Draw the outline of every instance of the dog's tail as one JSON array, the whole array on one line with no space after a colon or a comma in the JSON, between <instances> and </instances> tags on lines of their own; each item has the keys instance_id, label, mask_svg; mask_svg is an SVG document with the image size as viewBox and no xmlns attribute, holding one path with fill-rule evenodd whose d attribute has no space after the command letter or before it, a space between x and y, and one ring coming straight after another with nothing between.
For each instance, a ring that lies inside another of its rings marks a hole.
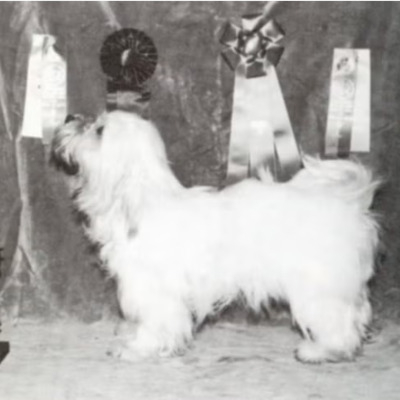
<instances>
[{"instance_id":1,"label":"dog's tail","mask_svg":"<svg viewBox=\"0 0 400 400\"><path fill-rule=\"evenodd\" d=\"M298 187L332 190L332 196L338 196L359 205L362 209L367 210L370 208L376 191L382 184L382 180L374 176L371 170L357 161L349 160L323 160L309 156L305 156L303 160L304 164L304 169L300 170L289 183Z\"/></svg>"}]
</instances>

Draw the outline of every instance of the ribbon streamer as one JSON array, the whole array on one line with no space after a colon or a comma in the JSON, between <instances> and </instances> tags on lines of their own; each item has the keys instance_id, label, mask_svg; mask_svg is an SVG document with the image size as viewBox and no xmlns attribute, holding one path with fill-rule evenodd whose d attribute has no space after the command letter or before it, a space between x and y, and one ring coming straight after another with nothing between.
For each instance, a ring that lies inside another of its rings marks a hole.
<instances>
[{"instance_id":1,"label":"ribbon streamer","mask_svg":"<svg viewBox=\"0 0 400 400\"><path fill-rule=\"evenodd\" d=\"M228 22L225 26L220 37L220 41L224 48L221 54L226 63L235 73L235 77L229 157L227 179L228 184L251 176L255 176L260 167L267 166L277 180L283 181L289 179L301 166L301 159L275 69L280 59L284 49L281 43L284 36L283 30L273 19L263 23L263 15L246 15L242 19L242 28Z\"/></svg>"},{"instance_id":2,"label":"ribbon streamer","mask_svg":"<svg viewBox=\"0 0 400 400\"><path fill-rule=\"evenodd\" d=\"M22 136L31 137L42 138L44 143L50 143L54 131L58 126L62 124L67 113L67 79L66 62L56 49L56 37L46 34L33 34L32 41L31 51L29 59L27 83L22 131Z\"/></svg>"},{"instance_id":3,"label":"ribbon streamer","mask_svg":"<svg viewBox=\"0 0 400 400\"><path fill-rule=\"evenodd\" d=\"M333 157L347 157L350 152L368 152L370 147L370 55L369 50L361 49L335 49L331 77L330 98L325 143L325 155Z\"/></svg>"},{"instance_id":4,"label":"ribbon streamer","mask_svg":"<svg viewBox=\"0 0 400 400\"><path fill-rule=\"evenodd\" d=\"M100 8L104 15L106 20L106 23L110 28L118 30L122 28L119 22L117 17L108 1L99 1L98 3L100 7Z\"/></svg>"}]
</instances>

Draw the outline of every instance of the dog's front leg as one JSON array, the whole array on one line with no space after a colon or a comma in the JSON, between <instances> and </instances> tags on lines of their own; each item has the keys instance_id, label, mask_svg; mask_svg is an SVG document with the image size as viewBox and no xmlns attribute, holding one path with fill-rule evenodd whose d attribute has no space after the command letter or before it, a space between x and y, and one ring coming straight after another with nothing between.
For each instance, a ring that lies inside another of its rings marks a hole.
<instances>
[{"instance_id":1,"label":"dog's front leg","mask_svg":"<svg viewBox=\"0 0 400 400\"><path fill-rule=\"evenodd\" d=\"M112 354L119 358L132 361L139 359L157 357L168 357L182 354L188 346L192 340L193 334L193 326L191 313L183 301L177 296L172 294L159 291L156 293L149 288L146 291L142 284L139 292L131 292L120 290L120 305L125 317L137 321L136 329L132 330L124 339L124 343Z\"/></svg>"}]
</instances>

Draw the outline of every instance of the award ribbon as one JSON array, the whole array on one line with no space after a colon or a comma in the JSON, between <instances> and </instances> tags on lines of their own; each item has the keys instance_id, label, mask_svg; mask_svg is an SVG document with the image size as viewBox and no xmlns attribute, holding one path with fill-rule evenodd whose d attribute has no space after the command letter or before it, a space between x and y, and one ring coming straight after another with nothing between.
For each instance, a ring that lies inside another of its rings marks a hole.
<instances>
[{"instance_id":1,"label":"award ribbon","mask_svg":"<svg viewBox=\"0 0 400 400\"><path fill-rule=\"evenodd\" d=\"M156 69L158 57L157 50L152 39L143 32L132 28L125 28L112 33L104 42L101 50L100 59L101 66L104 72L108 76L107 89L107 109L112 110L117 108L142 113L148 104L150 97L150 92L145 89L144 82L152 76Z\"/></svg>"},{"instance_id":2,"label":"award ribbon","mask_svg":"<svg viewBox=\"0 0 400 400\"><path fill-rule=\"evenodd\" d=\"M301 166L301 159L275 69L284 49L281 43L285 33L273 19L262 23L262 15L257 15L242 16L242 28L227 22L222 32L220 41L224 48L221 54L226 63L235 73L230 145L227 178L227 182L231 183L255 175L261 165L267 165L277 180L288 180Z\"/></svg>"},{"instance_id":3,"label":"award ribbon","mask_svg":"<svg viewBox=\"0 0 400 400\"><path fill-rule=\"evenodd\" d=\"M333 65L331 76L330 98L325 143L325 155L333 157L344 157L348 156L350 152L368 152L370 148L370 54L369 50L352 49L334 49Z\"/></svg>"},{"instance_id":4,"label":"award ribbon","mask_svg":"<svg viewBox=\"0 0 400 400\"><path fill-rule=\"evenodd\" d=\"M32 42L29 60L23 121L22 126L22 136L31 137L42 138L44 143L50 143L54 130L63 123L67 112L67 74L66 63L64 59L57 50L55 37L47 34L34 34L32 37Z\"/></svg>"}]
</instances>

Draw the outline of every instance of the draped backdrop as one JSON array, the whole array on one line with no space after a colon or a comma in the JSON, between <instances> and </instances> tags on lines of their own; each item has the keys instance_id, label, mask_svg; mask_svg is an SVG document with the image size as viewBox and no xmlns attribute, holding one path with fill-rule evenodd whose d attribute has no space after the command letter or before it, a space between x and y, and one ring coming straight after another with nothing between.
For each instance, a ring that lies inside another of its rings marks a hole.
<instances>
[{"instance_id":1,"label":"draped backdrop","mask_svg":"<svg viewBox=\"0 0 400 400\"><path fill-rule=\"evenodd\" d=\"M115 30L98 2L74 2L24 3L2 2L0 6L0 91L1 103L0 124L0 245L2 252L0 283L0 308L3 316L38 318L72 317L92 321L114 315L118 312L113 282L99 269L81 230L74 219L64 177L48 165L48 147L38 139L23 138L15 141L21 129L31 33L43 25L63 43L68 69L68 111L94 114L105 109L106 79L98 62L102 42ZM371 151L361 158L370 165L386 180L373 208L381 215L383 242L377 276L372 284L374 304L378 314L399 319L400 299L400 49L400 4L396 2L283 2L273 15L285 32L284 51L277 67L277 73L295 136L303 152L311 154L321 154L327 117L333 48L368 48L371 52ZM144 31L153 39L158 51L158 66L148 85L151 92L150 117L160 127L173 168L183 185L209 185L218 187L224 184L227 166L234 81L234 75L220 56L221 46L217 36L226 20L236 21L244 14L262 11L264 2L112 2L110 6L119 25Z\"/></svg>"}]
</instances>

